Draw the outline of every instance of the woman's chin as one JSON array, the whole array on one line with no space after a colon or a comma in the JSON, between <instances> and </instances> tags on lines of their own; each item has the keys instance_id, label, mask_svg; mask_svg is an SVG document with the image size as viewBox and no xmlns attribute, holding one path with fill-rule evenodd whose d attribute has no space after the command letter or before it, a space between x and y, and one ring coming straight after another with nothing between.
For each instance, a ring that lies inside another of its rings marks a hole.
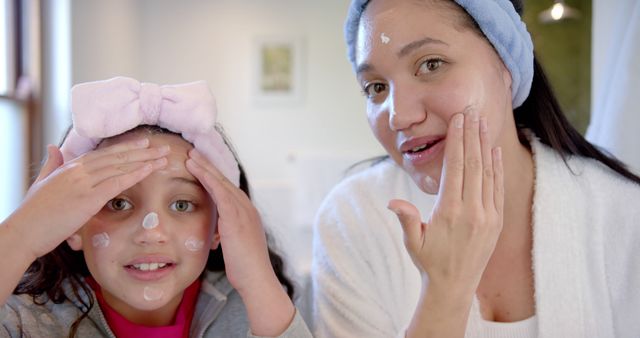
<instances>
[{"instance_id":1,"label":"woman's chin","mask_svg":"<svg viewBox=\"0 0 640 338\"><path fill-rule=\"evenodd\" d=\"M413 173L412 178L418 187L424 192L431 195L436 195L439 190L439 176L432 175L424 173Z\"/></svg>"}]
</instances>

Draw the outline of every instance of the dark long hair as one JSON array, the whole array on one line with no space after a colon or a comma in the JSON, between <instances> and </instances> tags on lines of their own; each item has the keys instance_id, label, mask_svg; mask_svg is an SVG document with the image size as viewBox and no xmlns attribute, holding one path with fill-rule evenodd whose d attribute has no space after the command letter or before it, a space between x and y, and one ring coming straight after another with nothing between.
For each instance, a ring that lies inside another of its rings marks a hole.
<instances>
[{"instance_id":1,"label":"dark long hair","mask_svg":"<svg viewBox=\"0 0 640 338\"><path fill-rule=\"evenodd\" d=\"M515 122L519 130L526 129L532 130L541 142L549 146L562 156L566 163L569 156L576 155L597 160L624 177L640 185L640 177L631 172L623 163L610 154L606 153L589 142L570 124L563 112L541 65L534 56L534 75L531 90L529 95L522 105L514 110ZM518 13L522 17L523 5L522 0L510 0Z\"/></svg>"},{"instance_id":2,"label":"dark long hair","mask_svg":"<svg viewBox=\"0 0 640 338\"><path fill-rule=\"evenodd\" d=\"M91 295L91 288L83 281L84 277L91 276L82 251L73 251L65 241L59 245L52 251L33 262L28 269L13 293L17 295L22 294L31 295L35 304L42 305L49 301L59 304L68 301L82 304L79 308L82 314L72 325L69 332L69 337L74 337L81 321L85 318L95 303L93 296L84 297L80 294ZM289 297L293 299L294 293L294 285L285 274L285 264L281 256L271 248L267 248L272 267L279 281L286 291ZM224 271L225 267L221 245L218 249L210 251L206 265L206 270L213 271ZM142 130L154 135L160 133L180 135L159 127L143 125L135 128L128 132ZM242 166L238 164L240 172L240 189L250 197L250 188L246 174ZM237 160L236 154L221 128L217 128L221 134ZM64 283L70 283L71 294L66 293L63 287Z\"/></svg>"}]
</instances>

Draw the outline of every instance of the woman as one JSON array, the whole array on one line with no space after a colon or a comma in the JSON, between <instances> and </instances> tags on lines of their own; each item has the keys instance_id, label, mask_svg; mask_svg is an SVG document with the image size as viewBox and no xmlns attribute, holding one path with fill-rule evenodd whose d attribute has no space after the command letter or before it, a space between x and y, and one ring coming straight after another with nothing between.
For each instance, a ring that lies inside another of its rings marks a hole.
<instances>
[{"instance_id":1,"label":"woman","mask_svg":"<svg viewBox=\"0 0 640 338\"><path fill-rule=\"evenodd\" d=\"M640 178L627 170L624 165L593 147L566 121L534 55L530 36L520 18L521 2L502 0L353 0L345 27L349 56L367 101L367 117L374 134L388 153L388 158L339 184L326 199L315 224L313 280L317 337L572 337L632 337L640 333L640 323L636 320L640 303L640 265L635 259L640 253L640 207Z\"/></svg>"}]
</instances>

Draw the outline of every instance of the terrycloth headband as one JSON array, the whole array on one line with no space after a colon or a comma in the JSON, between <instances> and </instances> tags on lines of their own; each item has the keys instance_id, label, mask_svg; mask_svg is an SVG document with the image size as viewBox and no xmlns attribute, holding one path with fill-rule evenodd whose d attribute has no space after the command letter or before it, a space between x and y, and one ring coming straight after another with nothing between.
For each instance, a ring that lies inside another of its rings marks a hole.
<instances>
[{"instance_id":1,"label":"terrycloth headband","mask_svg":"<svg viewBox=\"0 0 640 338\"><path fill-rule=\"evenodd\" d=\"M459 5L464 8L467 12L477 23L486 37L492 44L511 73L512 81L512 102L513 108L519 107L529 95L533 78L533 43L524 23L509 0L453 0ZM352 0L345 25L345 36L348 47L348 56L350 61L355 69L355 47L360 19L366 7L371 0Z\"/></svg>"},{"instance_id":2,"label":"terrycloth headband","mask_svg":"<svg viewBox=\"0 0 640 338\"><path fill-rule=\"evenodd\" d=\"M208 159L222 174L239 187L239 168L234 156L221 135L215 128L217 112L214 98L204 81L175 85L160 86L152 83L140 83L134 79L123 77L117 77L107 80L78 84L71 89L71 106L73 126L61 148L65 162L77 157L95 148L102 139L118 135L141 125L155 125L180 134Z\"/></svg>"}]
</instances>

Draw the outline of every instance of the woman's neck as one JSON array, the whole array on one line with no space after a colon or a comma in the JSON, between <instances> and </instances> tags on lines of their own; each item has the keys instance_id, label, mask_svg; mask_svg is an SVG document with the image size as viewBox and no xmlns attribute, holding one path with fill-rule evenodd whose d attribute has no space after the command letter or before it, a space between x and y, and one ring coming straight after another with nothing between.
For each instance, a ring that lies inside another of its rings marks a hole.
<instances>
[{"instance_id":1,"label":"woman's neck","mask_svg":"<svg viewBox=\"0 0 640 338\"><path fill-rule=\"evenodd\" d=\"M521 234L524 231L531 232L531 223L535 176L535 168L534 161L531 150L520 142L516 131L510 141L503 143L504 183L505 192L503 234L508 235L514 232Z\"/></svg>"}]
</instances>

